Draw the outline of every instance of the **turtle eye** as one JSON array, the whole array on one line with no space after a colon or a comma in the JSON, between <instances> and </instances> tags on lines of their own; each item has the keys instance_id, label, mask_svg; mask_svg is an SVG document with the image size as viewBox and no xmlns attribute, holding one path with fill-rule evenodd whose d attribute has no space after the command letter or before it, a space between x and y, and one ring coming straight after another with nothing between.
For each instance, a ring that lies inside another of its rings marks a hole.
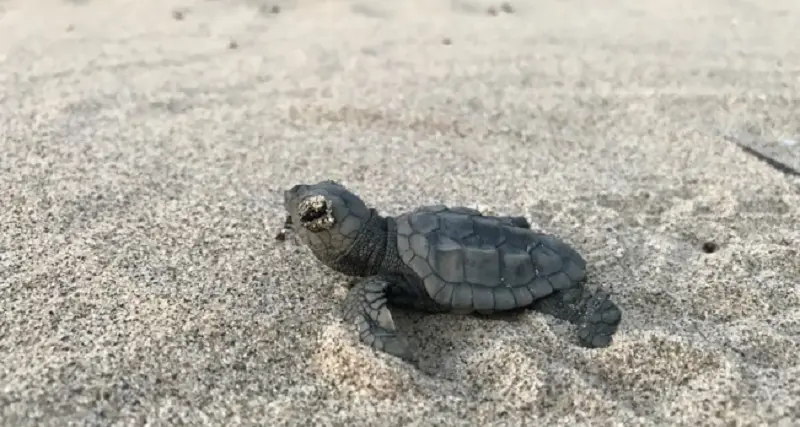
<instances>
[{"instance_id":1,"label":"turtle eye","mask_svg":"<svg viewBox=\"0 0 800 427\"><path fill-rule=\"evenodd\" d=\"M316 220L320 219L326 215L326 209L322 208L322 209L310 208L302 212L301 217L301 221L308 223L312 222Z\"/></svg>"},{"instance_id":2,"label":"turtle eye","mask_svg":"<svg viewBox=\"0 0 800 427\"><path fill-rule=\"evenodd\" d=\"M310 231L315 232L329 229L334 225L333 207L331 201L323 196L319 195L314 195L306 198L301 201L298 206L297 212L300 218L300 224Z\"/></svg>"}]
</instances>

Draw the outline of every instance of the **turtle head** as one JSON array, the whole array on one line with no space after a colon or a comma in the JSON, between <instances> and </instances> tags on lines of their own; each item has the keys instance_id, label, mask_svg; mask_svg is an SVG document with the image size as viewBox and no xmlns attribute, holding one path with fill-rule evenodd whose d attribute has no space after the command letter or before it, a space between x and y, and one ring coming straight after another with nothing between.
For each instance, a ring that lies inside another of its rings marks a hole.
<instances>
[{"instance_id":1,"label":"turtle head","mask_svg":"<svg viewBox=\"0 0 800 427\"><path fill-rule=\"evenodd\" d=\"M302 242L309 247L316 257L325 264L337 269L336 263L349 252L356 238L362 233L372 217L373 213L360 198L335 181L327 180L312 184L298 184L284 192L284 205L289 217L288 221L293 224Z\"/></svg>"}]
</instances>

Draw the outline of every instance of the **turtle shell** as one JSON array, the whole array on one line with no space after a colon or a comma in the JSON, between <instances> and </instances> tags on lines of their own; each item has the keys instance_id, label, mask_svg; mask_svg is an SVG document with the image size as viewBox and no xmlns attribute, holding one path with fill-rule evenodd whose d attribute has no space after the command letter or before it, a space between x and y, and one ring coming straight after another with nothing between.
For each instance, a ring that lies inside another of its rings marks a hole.
<instances>
[{"instance_id":1,"label":"turtle shell","mask_svg":"<svg viewBox=\"0 0 800 427\"><path fill-rule=\"evenodd\" d=\"M528 306L536 300L547 296L558 290L566 289L585 279L585 260L573 249L553 236L538 233L526 228L515 226L497 217L483 216L477 211L466 208L448 208L444 206L427 206L397 217L397 246L401 259L421 280L429 297L441 306L460 312L493 312Z\"/></svg>"}]
</instances>

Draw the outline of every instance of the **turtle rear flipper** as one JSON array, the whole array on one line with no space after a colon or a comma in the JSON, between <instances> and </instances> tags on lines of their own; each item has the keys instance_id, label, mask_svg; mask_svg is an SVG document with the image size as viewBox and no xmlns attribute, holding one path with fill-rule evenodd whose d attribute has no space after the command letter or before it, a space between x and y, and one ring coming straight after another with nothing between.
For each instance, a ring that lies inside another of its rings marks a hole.
<instances>
[{"instance_id":1,"label":"turtle rear flipper","mask_svg":"<svg viewBox=\"0 0 800 427\"><path fill-rule=\"evenodd\" d=\"M579 324L578 335L580 341L585 347L594 348L606 347L611 344L612 338L618 327L621 320L621 311L606 293L599 293L592 296L589 300L586 305L585 313Z\"/></svg>"},{"instance_id":2,"label":"turtle rear flipper","mask_svg":"<svg viewBox=\"0 0 800 427\"><path fill-rule=\"evenodd\" d=\"M611 344L612 338L621 320L621 311L605 292L593 293L581 285L561 291L557 291L550 295L534 302L532 309L572 323L578 325L578 338L581 345L588 348L597 348L606 347Z\"/></svg>"}]
</instances>

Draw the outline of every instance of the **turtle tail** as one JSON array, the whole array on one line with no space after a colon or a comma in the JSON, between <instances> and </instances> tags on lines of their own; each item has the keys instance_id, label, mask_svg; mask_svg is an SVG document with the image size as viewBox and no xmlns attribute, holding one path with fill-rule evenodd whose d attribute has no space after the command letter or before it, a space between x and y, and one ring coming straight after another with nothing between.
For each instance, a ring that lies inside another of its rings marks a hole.
<instances>
[{"instance_id":1,"label":"turtle tail","mask_svg":"<svg viewBox=\"0 0 800 427\"><path fill-rule=\"evenodd\" d=\"M534 310L550 315L559 319L568 321L578 326L578 338L581 345L588 348L595 348L606 347L611 344L613 335L616 331L621 320L621 310L610 298L609 294L605 292L594 293L582 286L578 286L573 288L557 291L550 295L535 302L532 306Z\"/></svg>"}]
</instances>

